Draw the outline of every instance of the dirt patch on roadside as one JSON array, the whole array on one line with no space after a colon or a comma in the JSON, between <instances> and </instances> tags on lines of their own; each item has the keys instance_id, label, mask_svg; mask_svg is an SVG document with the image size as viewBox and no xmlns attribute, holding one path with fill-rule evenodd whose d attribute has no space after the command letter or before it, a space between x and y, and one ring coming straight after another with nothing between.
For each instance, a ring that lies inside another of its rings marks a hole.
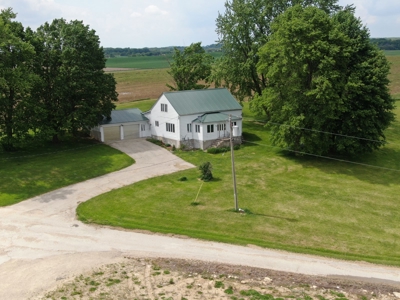
<instances>
[{"instance_id":1,"label":"dirt patch on roadside","mask_svg":"<svg viewBox=\"0 0 400 300\"><path fill-rule=\"evenodd\" d=\"M255 268L203 262L190 260L168 259L149 259L127 258L122 263L102 266L89 273L83 274L73 279L35 299L179 299L267 299L271 300L275 298L288 299L292 298L308 300L315 299L324 300L367 299L397 299L394 293L400 291L400 283L388 283L382 284L355 280L312 276Z\"/></svg>"}]
</instances>

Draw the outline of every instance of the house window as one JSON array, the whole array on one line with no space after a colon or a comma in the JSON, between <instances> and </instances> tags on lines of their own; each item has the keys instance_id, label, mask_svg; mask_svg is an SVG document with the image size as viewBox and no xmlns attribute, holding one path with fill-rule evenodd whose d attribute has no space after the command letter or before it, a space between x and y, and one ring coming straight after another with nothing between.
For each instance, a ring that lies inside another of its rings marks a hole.
<instances>
[{"instance_id":1,"label":"house window","mask_svg":"<svg viewBox=\"0 0 400 300\"><path fill-rule=\"evenodd\" d=\"M192 132L192 124L187 124L187 132Z\"/></svg>"},{"instance_id":2,"label":"house window","mask_svg":"<svg viewBox=\"0 0 400 300\"><path fill-rule=\"evenodd\" d=\"M217 131L222 131L226 130L226 124L217 124Z\"/></svg>"},{"instance_id":3,"label":"house window","mask_svg":"<svg viewBox=\"0 0 400 300\"><path fill-rule=\"evenodd\" d=\"M170 123L166 123L166 131L169 132L175 132L175 124Z\"/></svg>"},{"instance_id":4,"label":"house window","mask_svg":"<svg viewBox=\"0 0 400 300\"><path fill-rule=\"evenodd\" d=\"M196 133L200 133L200 125L195 125L195 131Z\"/></svg>"},{"instance_id":5,"label":"house window","mask_svg":"<svg viewBox=\"0 0 400 300\"><path fill-rule=\"evenodd\" d=\"M145 124L141 124L141 131L145 131L146 129L145 128Z\"/></svg>"},{"instance_id":6,"label":"house window","mask_svg":"<svg viewBox=\"0 0 400 300\"><path fill-rule=\"evenodd\" d=\"M168 105L166 104L161 104L161 111L166 112L168 112Z\"/></svg>"},{"instance_id":7,"label":"house window","mask_svg":"<svg viewBox=\"0 0 400 300\"><path fill-rule=\"evenodd\" d=\"M158 127L159 127L159 121L155 121L155 126Z\"/></svg>"},{"instance_id":8,"label":"house window","mask_svg":"<svg viewBox=\"0 0 400 300\"><path fill-rule=\"evenodd\" d=\"M207 133L211 133L214 132L214 124L210 124L212 125L207 125Z\"/></svg>"},{"instance_id":9,"label":"house window","mask_svg":"<svg viewBox=\"0 0 400 300\"><path fill-rule=\"evenodd\" d=\"M233 124L231 125L236 126L237 124L237 122L235 121L231 123Z\"/></svg>"}]
</instances>

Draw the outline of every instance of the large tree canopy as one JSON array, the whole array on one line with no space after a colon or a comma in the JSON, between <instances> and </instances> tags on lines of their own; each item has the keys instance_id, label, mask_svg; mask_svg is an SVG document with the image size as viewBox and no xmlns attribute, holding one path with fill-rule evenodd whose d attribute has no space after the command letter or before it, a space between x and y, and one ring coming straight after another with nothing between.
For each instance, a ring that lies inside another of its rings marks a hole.
<instances>
[{"instance_id":1,"label":"large tree canopy","mask_svg":"<svg viewBox=\"0 0 400 300\"><path fill-rule=\"evenodd\" d=\"M207 81L207 80L211 73L211 65L213 61L213 57L205 52L201 45L201 42L192 44L181 52L178 48L174 48L173 60L169 67L172 68L168 72L173 78L175 82L175 87L168 84L166 85L172 90L182 90L203 89L208 88L208 84L202 84L201 81Z\"/></svg>"},{"instance_id":2,"label":"large tree canopy","mask_svg":"<svg viewBox=\"0 0 400 300\"><path fill-rule=\"evenodd\" d=\"M32 96L36 104L35 116L37 117L34 125L37 134L53 137L54 142L58 140L59 135L67 132L74 133L83 129L92 127L98 124L101 115L109 116L114 106L113 101L117 101L117 94L115 90L116 83L112 74L104 73L105 57L97 35L80 21L72 21L68 23L63 19L56 19L51 24L47 23L40 27L32 34L37 54L36 59L36 73L42 78L35 87Z\"/></svg>"},{"instance_id":3,"label":"large tree canopy","mask_svg":"<svg viewBox=\"0 0 400 300\"><path fill-rule=\"evenodd\" d=\"M261 96L256 97L251 104L253 109L260 111L268 111L273 141L276 145L294 150L317 154L325 154L331 152L342 154L353 154L369 152L382 146L385 141L384 131L393 119L394 102L389 93L388 86L389 65L383 53L371 44L368 31L354 15L352 9L348 8L331 15L318 8L295 6L277 18L272 26L272 34L268 42L260 49L258 71L268 78L268 83Z\"/></svg>"},{"instance_id":4,"label":"large tree canopy","mask_svg":"<svg viewBox=\"0 0 400 300\"><path fill-rule=\"evenodd\" d=\"M28 131L25 116L27 102L34 78L32 70L32 64L35 52L32 45L26 41L25 31L22 24L13 20L17 15L10 9L1 10L0 17L0 140L4 148L9 150L13 149L18 138L23 137Z\"/></svg>"},{"instance_id":5,"label":"large tree canopy","mask_svg":"<svg viewBox=\"0 0 400 300\"><path fill-rule=\"evenodd\" d=\"M265 77L257 71L257 64L259 59L257 54L260 47L265 44L270 34L270 27L273 20L288 8L298 4L305 6L315 6L320 8L327 12L333 12L339 9L336 0L227 0L225 4L225 13L219 15L216 21L218 35L224 54L223 58L219 61L213 73L213 80L230 88L231 92L241 100L247 97L251 97L255 94L261 94L262 90L266 87L267 81Z\"/></svg>"}]
</instances>

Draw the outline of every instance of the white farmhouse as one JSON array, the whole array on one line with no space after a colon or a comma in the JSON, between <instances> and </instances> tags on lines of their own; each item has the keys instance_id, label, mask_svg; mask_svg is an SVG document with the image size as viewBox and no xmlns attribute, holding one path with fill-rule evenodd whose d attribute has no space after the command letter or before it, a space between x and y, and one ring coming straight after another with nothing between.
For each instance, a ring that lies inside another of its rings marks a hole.
<instances>
[{"instance_id":1,"label":"white farmhouse","mask_svg":"<svg viewBox=\"0 0 400 300\"><path fill-rule=\"evenodd\" d=\"M207 89L205 90L196 90L172 92L164 92L151 109L151 110L142 114L149 120L151 136L164 142L179 147L184 147L206 149L212 146L228 140L230 135L229 117L230 115L233 125L233 134L235 143L241 143L242 125L242 107L231 94L227 89Z\"/></svg>"}]
</instances>

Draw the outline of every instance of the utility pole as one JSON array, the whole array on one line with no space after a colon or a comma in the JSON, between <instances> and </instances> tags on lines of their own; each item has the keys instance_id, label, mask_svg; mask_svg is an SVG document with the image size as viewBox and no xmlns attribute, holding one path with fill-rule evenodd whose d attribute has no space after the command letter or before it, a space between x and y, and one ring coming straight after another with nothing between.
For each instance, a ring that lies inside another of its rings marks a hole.
<instances>
[{"instance_id":1,"label":"utility pole","mask_svg":"<svg viewBox=\"0 0 400 300\"><path fill-rule=\"evenodd\" d=\"M233 137L233 124L231 120L232 118L230 114L229 116L230 135L230 140L231 158L232 171L233 183L234 192L235 210L236 212L239 211L237 194L236 181L235 169L234 160L234 156Z\"/></svg>"}]
</instances>

